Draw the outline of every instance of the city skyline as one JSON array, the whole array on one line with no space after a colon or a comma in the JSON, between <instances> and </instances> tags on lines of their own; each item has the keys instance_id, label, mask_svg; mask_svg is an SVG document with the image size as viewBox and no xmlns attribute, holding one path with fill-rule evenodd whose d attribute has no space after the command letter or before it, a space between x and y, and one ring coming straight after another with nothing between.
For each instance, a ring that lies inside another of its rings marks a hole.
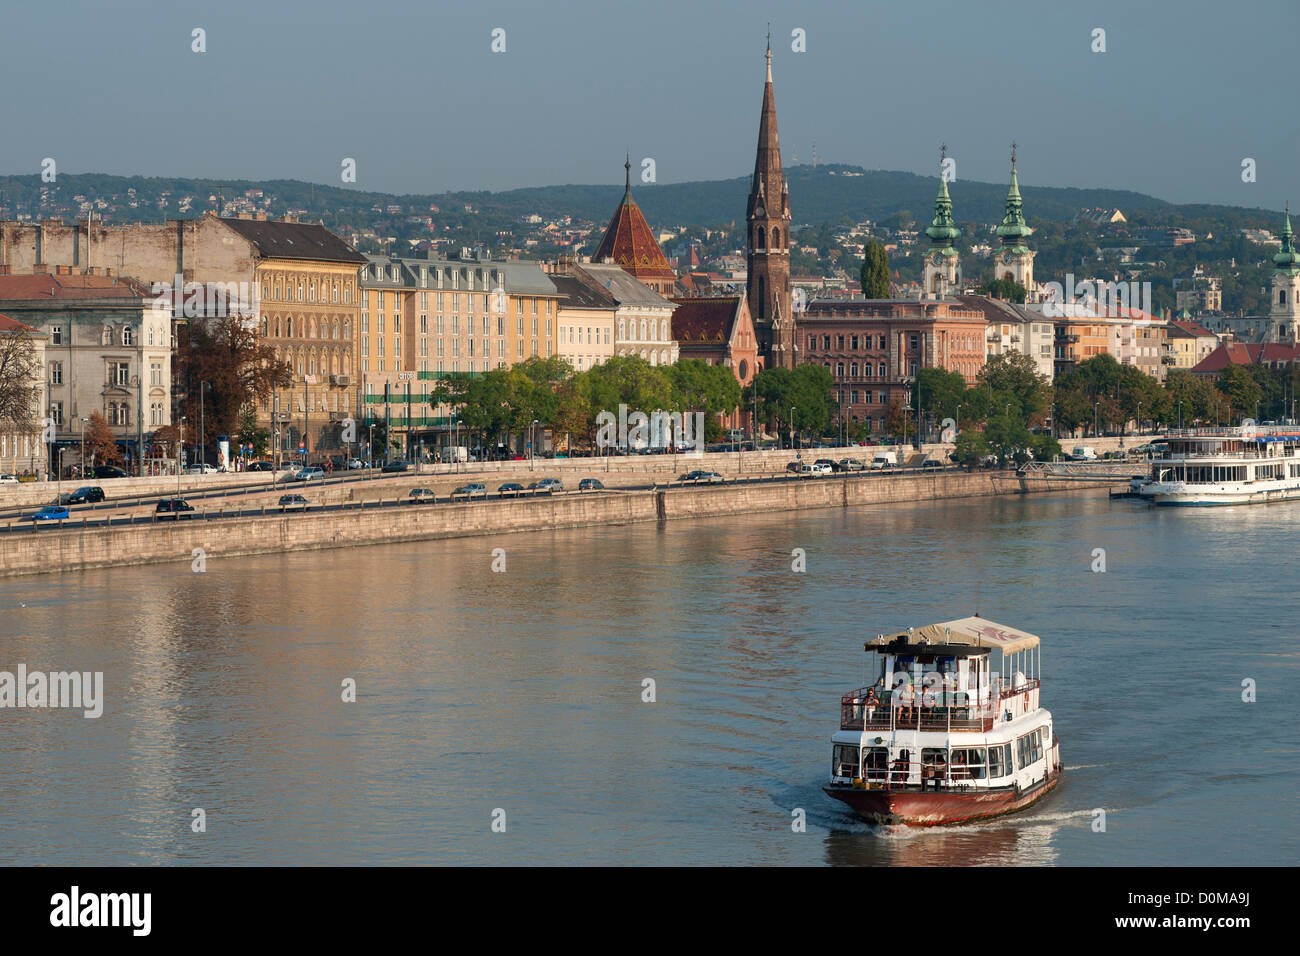
<instances>
[{"instance_id":1,"label":"city skyline","mask_svg":"<svg viewBox=\"0 0 1300 956\"><path fill-rule=\"evenodd\" d=\"M46 8L16 10L17 32L30 38L9 60L15 75L42 74L41 91L59 110L33 110L19 97L0 107L0 116L12 133L0 148L0 169L9 174L38 173L46 156L63 172L264 180L282 178L342 186L341 161L356 160L356 189L406 194L613 182L614 155L652 158L658 183L733 179L749 169L769 16L784 164L828 162L933 175L940 141L948 143L958 178L997 183L1005 177L1007 144L1015 138L1034 185L1129 189L1167 200L1280 209L1299 179L1288 168L1298 146L1295 131L1274 121L1271 92L1289 84L1284 25L1300 19L1281 3L1254 2L1232 17L1198 4L1173 23L1162 11L1105 4L1087 11L1024 12L1009 4L859 11L828 4L764 11L717 3L699 11L669 2L631 30L606 31L587 2L544 11L509 3L482 10L431 11L406 2L355 10L338 4L302 5L165 8L139 1L111 14L70 3L84 31L56 33ZM1245 59L1253 70L1226 77L1197 64ZM135 118L142 134L121 136L121 122ZM1255 160L1256 182L1242 181L1244 160ZM1105 30L1105 52L1093 52L1096 28ZM203 53L194 52L193 30L202 30ZM258 28L233 26L252 14Z\"/></svg>"}]
</instances>

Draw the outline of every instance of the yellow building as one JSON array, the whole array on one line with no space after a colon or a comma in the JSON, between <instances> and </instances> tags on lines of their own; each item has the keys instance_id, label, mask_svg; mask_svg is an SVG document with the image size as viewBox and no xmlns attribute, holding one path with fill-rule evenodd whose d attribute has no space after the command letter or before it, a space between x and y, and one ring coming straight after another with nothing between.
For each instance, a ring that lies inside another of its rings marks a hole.
<instances>
[{"instance_id":1,"label":"yellow building","mask_svg":"<svg viewBox=\"0 0 1300 956\"><path fill-rule=\"evenodd\" d=\"M358 418L366 442L370 424L387 421L396 447L409 456L428 454L439 441L438 434L454 424L450 408L430 404L429 397L442 377L459 373L482 374L492 369L506 368L534 356L556 356L559 292L537 263L510 260L403 258L369 255L359 274L361 304L358 340L360 386Z\"/></svg>"}]
</instances>

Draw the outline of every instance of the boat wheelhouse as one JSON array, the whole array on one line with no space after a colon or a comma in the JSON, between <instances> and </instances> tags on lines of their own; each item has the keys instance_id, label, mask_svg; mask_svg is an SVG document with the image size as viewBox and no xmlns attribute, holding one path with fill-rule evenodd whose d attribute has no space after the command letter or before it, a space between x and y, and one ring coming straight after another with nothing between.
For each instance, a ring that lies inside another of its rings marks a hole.
<instances>
[{"instance_id":1,"label":"boat wheelhouse","mask_svg":"<svg viewBox=\"0 0 1300 956\"><path fill-rule=\"evenodd\" d=\"M1169 431L1166 450L1152 460L1149 476L1132 484L1132 494L1158 505L1203 506L1263 503L1300 498L1300 428L1293 426L1248 426L1240 428L1190 428Z\"/></svg>"},{"instance_id":2,"label":"boat wheelhouse","mask_svg":"<svg viewBox=\"0 0 1300 956\"><path fill-rule=\"evenodd\" d=\"M870 683L841 697L840 729L832 736L831 777L824 791L872 823L930 825L956 823L1020 810L1041 798L1057 784L1061 771L1059 744L1053 731L1052 714L1040 705L1041 682L1039 637L974 616L879 637L866 643Z\"/></svg>"}]
</instances>

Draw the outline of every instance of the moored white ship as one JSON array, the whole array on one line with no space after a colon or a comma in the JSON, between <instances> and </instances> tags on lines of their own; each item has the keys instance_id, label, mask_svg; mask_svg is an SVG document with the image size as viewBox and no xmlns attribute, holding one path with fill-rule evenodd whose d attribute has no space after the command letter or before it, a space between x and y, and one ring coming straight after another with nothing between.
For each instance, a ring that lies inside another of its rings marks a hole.
<instances>
[{"instance_id":1,"label":"moored white ship","mask_svg":"<svg viewBox=\"0 0 1300 956\"><path fill-rule=\"evenodd\" d=\"M1152 460L1149 477L1133 483L1132 494L1157 505L1176 506L1207 506L1264 503L1300 498L1300 428L1293 426L1247 426L1240 428L1197 428L1172 430L1167 437L1167 450Z\"/></svg>"},{"instance_id":2,"label":"moored white ship","mask_svg":"<svg viewBox=\"0 0 1300 956\"><path fill-rule=\"evenodd\" d=\"M880 637L866 644L874 683L842 696L840 728L833 736L831 778L824 791L869 821L882 824L935 825L961 822L1007 813L1029 806L1054 788L1061 775L1060 754L1050 712L1040 706L1041 691L1039 637L974 616ZM1000 652L996 671L990 655Z\"/></svg>"}]
</instances>

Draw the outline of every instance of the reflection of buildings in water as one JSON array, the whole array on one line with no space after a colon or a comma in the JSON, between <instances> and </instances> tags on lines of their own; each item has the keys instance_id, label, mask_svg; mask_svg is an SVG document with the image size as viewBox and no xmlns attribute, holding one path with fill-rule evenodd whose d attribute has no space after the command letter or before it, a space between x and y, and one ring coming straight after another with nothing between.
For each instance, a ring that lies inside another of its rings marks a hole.
<instances>
[{"instance_id":1,"label":"reflection of buildings in water","mask_svg":"<svg viewBox=\"0 0 1300 956\"><path fill-rule=\"evenodd\" d=\"M1029 817L1017 821L1010 817L983 824L969 824L938 828L874 828L862 823L851 831L833 830L825 839L826 863L833 866L1034 866L1055 865L1059 854L1052 841L1060 824L1038 822Z\"/></svg>"}]
</instances>

